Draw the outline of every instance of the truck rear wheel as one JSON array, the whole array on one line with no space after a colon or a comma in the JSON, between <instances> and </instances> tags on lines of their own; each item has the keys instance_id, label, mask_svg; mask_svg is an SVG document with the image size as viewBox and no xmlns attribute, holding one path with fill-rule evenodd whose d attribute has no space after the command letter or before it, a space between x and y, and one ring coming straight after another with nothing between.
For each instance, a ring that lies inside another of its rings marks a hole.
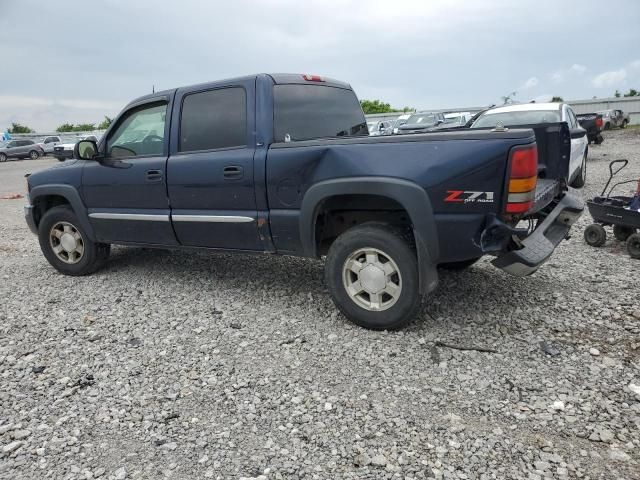
<instances>
[{"instance_id":1,"label":"truck rear wheel","mask_svg":"<svg viewBox=\"0 0 640 480\"><path fill-rule=\"evenodd\" d=\"M416 254L403 232L386 224L378 223L366 223L347 230L334 241L328 253L325 268L325 280L333 300L337 307L349 320L365 328L377 330L392 330L402 328L410 322L420 307L421 299L419 288L417 262Z\"/></svg>"},{"instance_id":2,"label":"truck rear wheel","mask_svg":"<svg viewBox=\"0 0 640 480\"><path fill-rule=\"evenodd\" d=\"M100 268L108 258L110 250L110 245L93 242L89 239L73 210L67 206L57 206L47 211L41 219L38 229L38 236L41 249L46 259L55 269L64 274L74 276L87 275Z\"/></svg>"},{"instance_id":3,"label":"truck rear wheel","mask_svg":"<svg viewBox=\"0 0 640 480\"><path fill-rule=\"evenodd\" d=\"M585 229L584 233L584 237L587 244L594 247L600 247L604 245L606 241L606 232L603 226L598 224L591 224Z\"/></svg>"},{"instance_id":4,"label":"truck rear wheel","mask_svg":"<svg viewBox=\"0 0 640 480\"><path fill-rule=\"evenodd\" d=\"M640 234L634 233L628 237L627 242L627 249L630 256L635 259L640 259Z\"/></svg>"}]
</instances>

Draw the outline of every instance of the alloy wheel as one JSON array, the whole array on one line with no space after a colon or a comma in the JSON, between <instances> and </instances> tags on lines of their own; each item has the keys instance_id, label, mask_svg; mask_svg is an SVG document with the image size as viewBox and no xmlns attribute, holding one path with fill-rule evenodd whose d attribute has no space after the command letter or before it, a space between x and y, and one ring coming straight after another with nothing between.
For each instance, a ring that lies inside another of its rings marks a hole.
<instances>
[{"instance_id":1,"label":"alloy wheel","mask_svg":"<svg viewBox=\"0 0 640 480\"><path fill-rule=\"evenodd\" d=\"M76 264L81 260L84 254L84 239L76 227L68 222L63 221L57 223L50 229L49 240L51 248L58 259L68 264Z\"/></svg>"},{"instance_id":2,"label":"alloy wheel","mask_svg":"<svg viewBox=\"0 0 640 480\"><path fill-rule=\"evenodd\" d=\"M399 300L402 290L402 278L396 262L387 254L379 249L371 248L363 248L352 253L345 262L343 268L343 283L349 297L359 306L369 311L383 311L392 307Z\"/></svg>"}]
</instances>

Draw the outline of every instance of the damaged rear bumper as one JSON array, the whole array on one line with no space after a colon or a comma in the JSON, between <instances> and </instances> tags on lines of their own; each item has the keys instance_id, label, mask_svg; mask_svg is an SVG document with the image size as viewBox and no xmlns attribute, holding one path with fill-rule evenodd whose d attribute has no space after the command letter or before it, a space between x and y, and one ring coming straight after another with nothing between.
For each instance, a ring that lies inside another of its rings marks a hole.
<instances>
[{"instance_id":1,"label":"damaged rear bumper","mask_svg":"<svg viewBox=\"0 0 640 480\"><path fill-rule=\"evenodd\" d=\"M575 190L569 188L567 192L530 235L523 239L518 239L516 249L500 254L492 261L493 265L512 275L523 277L533 273L550 257L559 243L566 238L571 227L584 211L584 203Z\"/></svg>"}]
</instances>

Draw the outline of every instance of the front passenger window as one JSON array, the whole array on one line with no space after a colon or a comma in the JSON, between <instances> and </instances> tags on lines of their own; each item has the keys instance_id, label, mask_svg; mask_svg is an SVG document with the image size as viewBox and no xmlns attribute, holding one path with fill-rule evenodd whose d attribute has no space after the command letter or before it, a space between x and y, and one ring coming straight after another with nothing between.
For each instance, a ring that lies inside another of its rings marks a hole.
<instances>
[{"instance_id":1,"label":"front passenger window","mask_svg":"<svg viewBox=\"0 0 640 480\"><path fill-rule=\"evenodd\" d=\"M107 157L122 158L140 156L149 156L162 155L164 151L164 139L167 104L155 104L135 109L127 113L107 142Z\"/></svg>"}]
</instances>

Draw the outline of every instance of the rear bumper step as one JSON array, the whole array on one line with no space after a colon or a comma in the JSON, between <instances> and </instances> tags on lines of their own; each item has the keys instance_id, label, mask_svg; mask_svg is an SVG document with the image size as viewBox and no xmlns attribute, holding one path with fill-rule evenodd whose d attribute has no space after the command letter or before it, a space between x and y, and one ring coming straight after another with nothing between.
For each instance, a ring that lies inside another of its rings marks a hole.
<instances>
[{"instance_id":1,"label":"rear bumper step","mask_svg":"<svg viewBox=\"0 0 640 480\"><path fill-rule=\"evenodd\" d=\"M520 241L522 248L510 251L500 255L492 261L493 265L512 275L522 277L534 273L552 254L557 246L567 235L571 227L584 211L584 203L575 190L569 188L569 190L542 222L538 226L532 234Z\"/></svg>"}]
</instances>

